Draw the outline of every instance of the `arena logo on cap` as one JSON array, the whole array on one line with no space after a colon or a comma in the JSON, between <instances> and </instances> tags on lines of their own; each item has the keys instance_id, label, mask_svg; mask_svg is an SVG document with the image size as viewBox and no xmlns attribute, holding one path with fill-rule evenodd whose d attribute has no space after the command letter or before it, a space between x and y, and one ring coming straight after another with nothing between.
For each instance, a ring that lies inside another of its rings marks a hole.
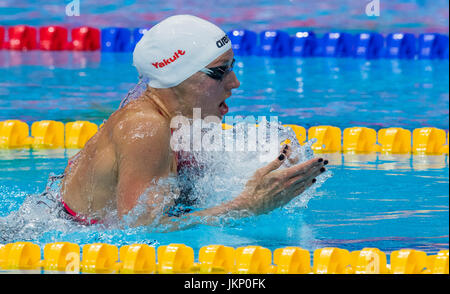
<instances>
[{"instance_id":1,"label":"arena logo on cap","mask_svg":"<svg viewBox=\"0 0 450 294\"><path fill-rule=\"evenodd\" d=\"M221 48L222 47L229 42L229 39L227 35L225 33L225 37L224 35L220 40L216 41L216 44L218 48Z\"/></svg>"},{"instance_id":2,"label":"arena logo on cap","mask_svg":"<svg viewBox=\"0 0 450 294\"><path fill-rule=\"evenodd\" d=\"M183 55L184 55L186 51L179 49L180 50L176 51L172 57L168 59L163 59L163 61L160 61L152 63L152 65L156 68L161 68L177 60Z\"/></svg>"}]
</instances>

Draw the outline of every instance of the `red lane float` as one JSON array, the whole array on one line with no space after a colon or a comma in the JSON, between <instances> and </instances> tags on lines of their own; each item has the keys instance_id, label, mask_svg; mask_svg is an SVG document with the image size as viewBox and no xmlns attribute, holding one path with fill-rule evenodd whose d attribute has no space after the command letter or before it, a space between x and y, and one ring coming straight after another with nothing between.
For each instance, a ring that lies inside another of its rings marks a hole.
<instances>
[{"instance_id":1,"label":"red lane float","mask_svg":"<svg viewBox=\"0 0 450 294\"><path fill-rule=\"evenodd\" d=\"M76 28L71 31L72 40L69 44L67 49L71 50L80 51L92 51L100 49L100 30L92 27L83 26L83 27Z\"/></svg>"},{"instance_id":2,"label":"red lane float","mask_svg":"<svg viewBox=\"0 0 450 294\"><path fill-rule=\"evenodd\" d=\"M58 26L48 26L44 27L41 27L39 30L40 41L39 42L39 49L48 51L50 50L53 51L65 50L67 46L67 42L68 32L66 28Z\"/></svg>"},{"instance_id":3,"label":"red lane float","mask_svg":"<svg viewBox=\"0 0 450 294\"><path fill-rule=\"evenodd\" d=\"M9 41L5 43L4 49L17 50L32 50L37 49L37 39L36 41L37 30L32 27L24 25L19 25L8 28Z\"/></svg>"},{"instance_id":4,"label":"red lane float","mask_svg":"<svg viewBox=\"0 0 450 294\"><path fill-rule=\"evenodd\" d=\"M0 49L4 48L3 47L4 39L5 31L3 27L0 27Z\"/></svg>"}]
</instances>

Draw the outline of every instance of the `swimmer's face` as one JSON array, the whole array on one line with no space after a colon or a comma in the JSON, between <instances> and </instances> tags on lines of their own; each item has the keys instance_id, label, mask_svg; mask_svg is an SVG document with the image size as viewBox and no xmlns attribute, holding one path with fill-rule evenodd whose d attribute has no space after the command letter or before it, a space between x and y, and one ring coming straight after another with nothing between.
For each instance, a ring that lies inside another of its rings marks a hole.
<instances>
[{"instance_id":1,"label":"swimmer's face","mask_svg":"<svg viewBox=\"0 0 450 294\"><path fill-rule=\"evenodd\" d=\"M221 80L214 79L202 72L198 72L179 85L184 93L184 103L185 114L191 116L193 108L200 108L202 117L203 119L207 116L216 116L222 119L224 115L228 112L228 107L224 100L231 96L231 90L239 87L240 83L233 71L232 71L225 74ZM234 57L233 49L230 49L205 67L208 68L216 67L230 64Z\"/></svg>"}]
</instances>

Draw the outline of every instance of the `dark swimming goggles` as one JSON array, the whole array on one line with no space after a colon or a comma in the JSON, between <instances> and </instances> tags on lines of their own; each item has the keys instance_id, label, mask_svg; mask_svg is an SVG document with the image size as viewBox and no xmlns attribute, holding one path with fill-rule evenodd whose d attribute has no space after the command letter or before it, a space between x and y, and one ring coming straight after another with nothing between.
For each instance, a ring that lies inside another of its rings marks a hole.
<instances>
[{"instance_id":1,"label":"dark swimming goggles","mask_svg":"<svg viewBox=\"0 0 450 294\"><path fill-rule=\"evenodd\" d=\"M233 69L234 64L236 59L232 58L234 59L230 61L226 64L220 66L208 68L204 68L199 71L204 73L213 79L221 81L227 73L231 72Z\"/></svg>"}]
</instances>

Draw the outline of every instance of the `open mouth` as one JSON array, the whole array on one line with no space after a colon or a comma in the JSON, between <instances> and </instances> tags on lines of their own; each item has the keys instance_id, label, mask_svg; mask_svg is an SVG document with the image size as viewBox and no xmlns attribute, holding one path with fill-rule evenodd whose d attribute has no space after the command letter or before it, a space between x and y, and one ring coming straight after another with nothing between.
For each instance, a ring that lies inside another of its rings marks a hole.
<instances>
[{"instance_id":1,"label":"open mouth","mask_svg":"<svg viewBox=\"0 0 450 294\"><path fill-rule=\"evenodd\" d=\"M228 113L229 107L228 109L228 105L225 102L225 100L223 101L219 104L219 109L221 114L224 115L227 113Z\"/></svg>"}]
</instances>

